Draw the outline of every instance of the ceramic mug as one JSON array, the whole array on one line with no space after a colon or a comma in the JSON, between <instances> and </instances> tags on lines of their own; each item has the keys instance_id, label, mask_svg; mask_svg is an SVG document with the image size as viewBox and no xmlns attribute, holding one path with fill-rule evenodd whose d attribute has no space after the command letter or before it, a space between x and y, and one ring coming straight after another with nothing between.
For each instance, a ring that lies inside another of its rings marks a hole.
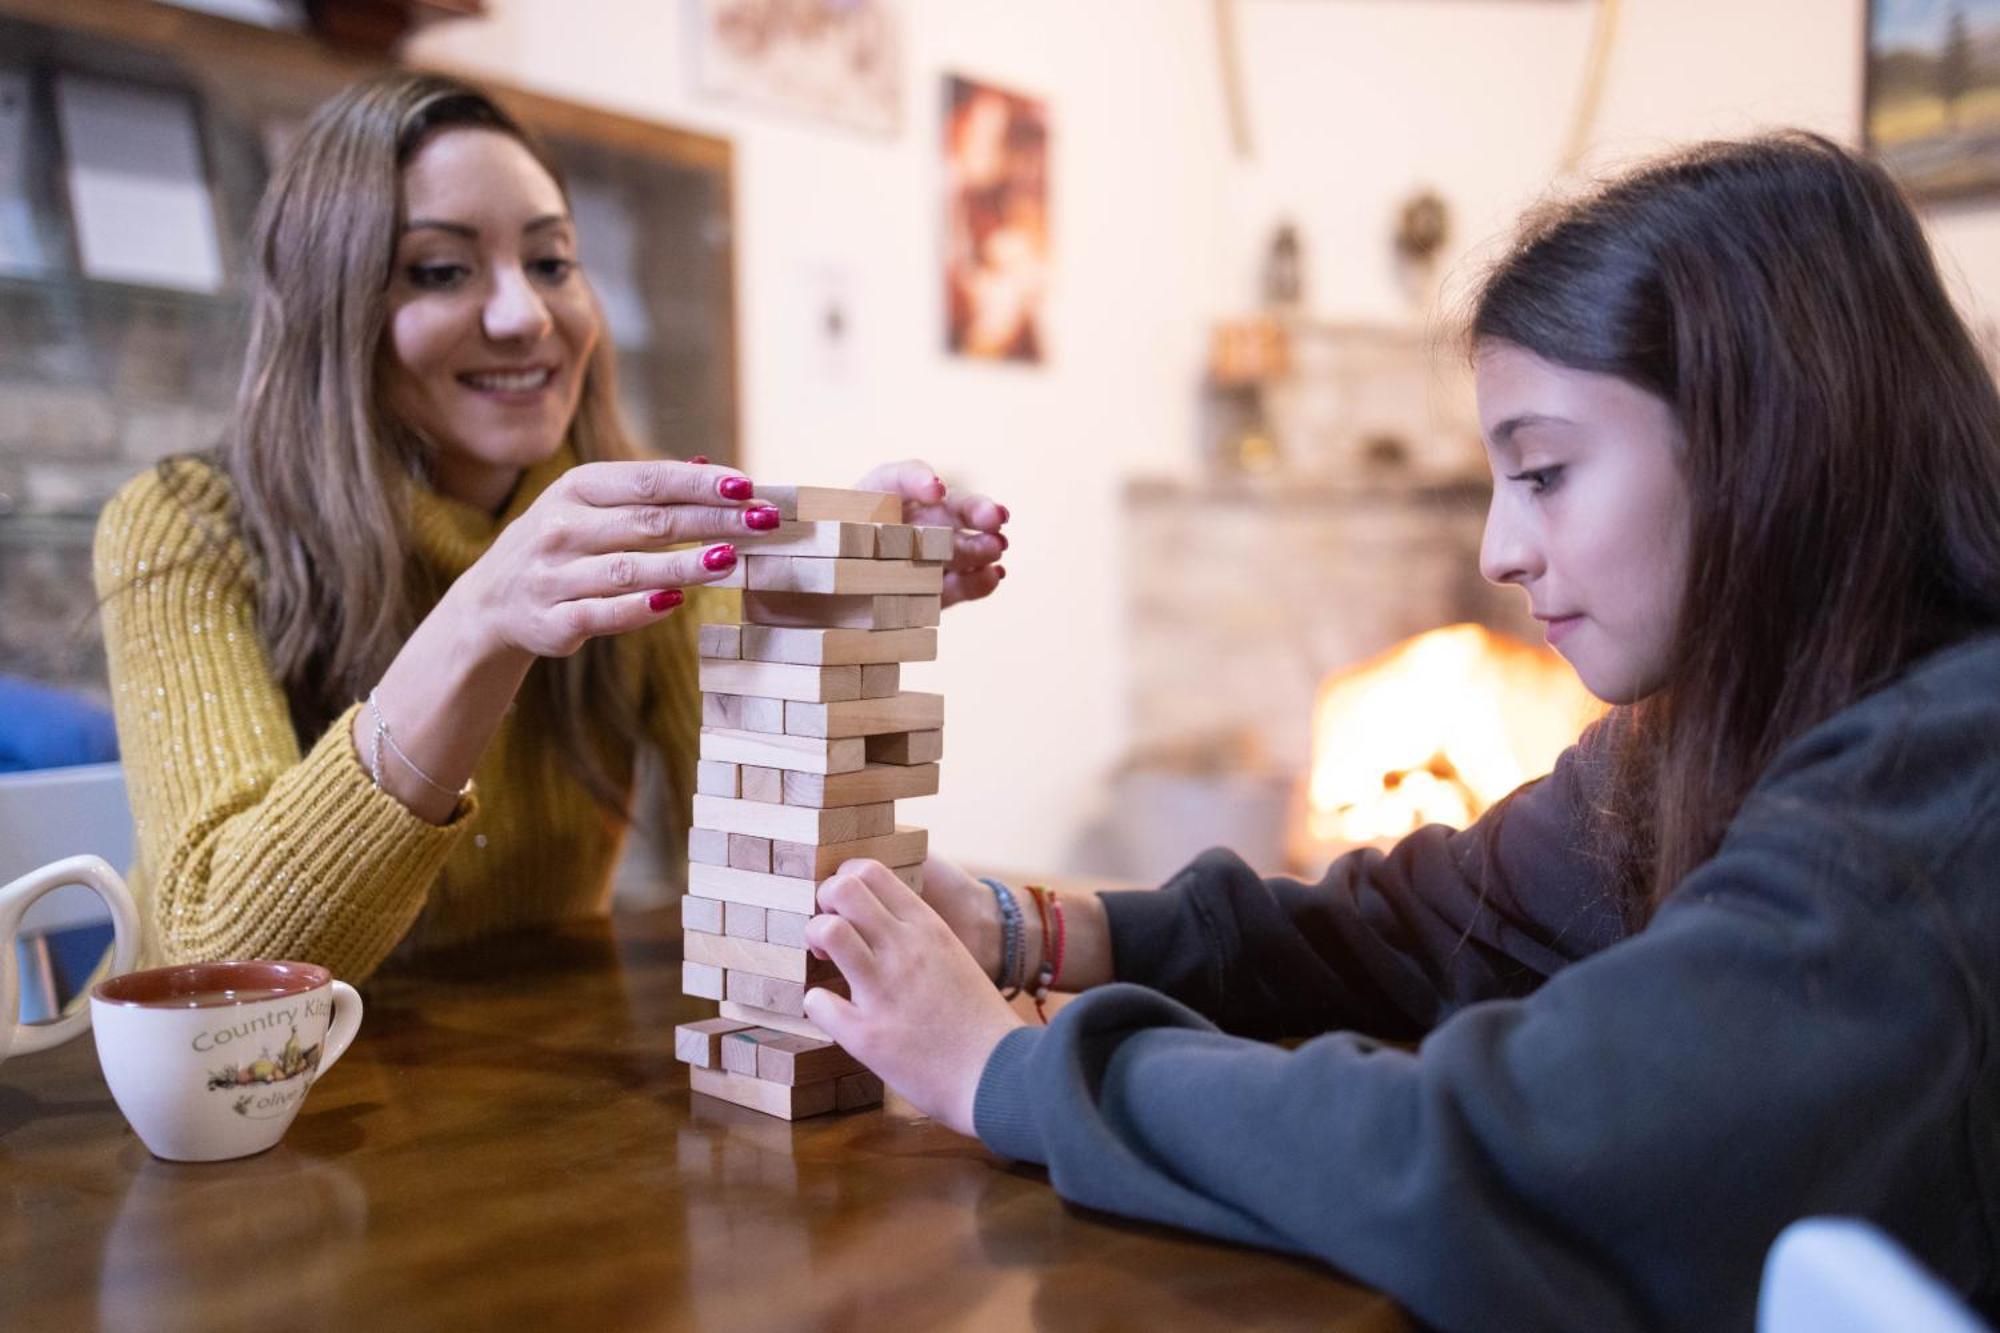
<instances>
[{"instance_id":1,"label":"ceramic mug","mask_svg":"<svg viewBox=\"0 0 2000 1333\"><path fill-rule=\"evenodd\" d=\"M44 1023L20 1024L20 978L16 962L16 945L24 916L32 903L58 888L74 884L85 886L102 898L110 910L115 934L110 971L114 975L132 967L137 958L140 939L138 914L133 899L119 875L99 856L81 855L58 861L29 873L0 888L0 1061L14 1053L29 1053L55 1046L81 1033L92 1022L89 1008Z\"/></svg>"},{"instance_id":2,"label":"ceramic mug","mask_svg":"<svg viewBox=\"0 0 2000 1333\"><path fill-rule=\"evenodd\" d=\"M256 1154L275 1145L289 1128L313 1082L340 1058L358 1031L364 1007L355 989L318 965L298 962L252 960L189 964L148 970L106 980L91 991L95 1038L103 1073L118 1105L147 1148L157 1157L177 1161L216 1161Z\"/></svg>"}]
</instances>

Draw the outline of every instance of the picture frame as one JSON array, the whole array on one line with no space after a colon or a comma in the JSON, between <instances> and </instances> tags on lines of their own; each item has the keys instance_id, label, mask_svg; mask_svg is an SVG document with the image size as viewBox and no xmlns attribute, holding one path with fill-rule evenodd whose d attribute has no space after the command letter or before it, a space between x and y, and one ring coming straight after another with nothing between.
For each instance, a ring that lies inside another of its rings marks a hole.
<instances>
[{"instance_id":1,"label":"picture frame","mask_svg":"<svg viewBox=\"0 0 2000 1333\"><path fill-rule=\"evenodd\" d=\"M946 353L961 358L1032 365L1045 361L1047 336L1045 317L1051 262L1049 179L1051 174L1050 121L1047 101L954 73L943 79L941 159L944 206L943 284Z\"/></svg>"},{"instance_id":2,"label":"picture frame","mask_svg":"<svg viewBox=\"0 0 2000 1333\"><path fill-rule=\"evenodd\" d=\"M1863 137L1864 146L1916 200L1928 202L1974 198L2000 192L2000 0L1870 0L1865 7Z\"/></svg>"},{"instance_id":3,"label":"picture frame","mask_svg":"<svg viewBox=\"0 0 2000 1333\"><path fill-rule=\"evenodd\" d=\"M715 100L786 113L873 134L894 135L901 127L907 26L901 0L686 0L696 85L703 95Z\"/></svg>"}]
</instances>

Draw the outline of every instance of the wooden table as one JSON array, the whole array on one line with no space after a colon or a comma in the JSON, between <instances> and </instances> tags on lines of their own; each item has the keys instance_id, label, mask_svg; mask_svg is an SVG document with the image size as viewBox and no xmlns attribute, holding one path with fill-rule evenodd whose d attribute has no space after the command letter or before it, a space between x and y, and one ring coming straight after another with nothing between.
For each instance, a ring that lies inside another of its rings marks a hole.
<instances>
[{"instance_id":1,"label":"wooden table","mask_svg":"<svg viewBox=\"0 0 2000 1333\"><path fill-rule=\"evenodd\" d=\"M674 1055L673 1027L714 1007L678 994L679 933L671 913L647 913L495 942L384 973L363 990L368 1007L360 1038L314 1092L283 1143L259 1157L199 1166L154 1160L127 1128L105 1087L89 1037L0 1065L0 1329L578 1328L1057 1328L1304 1325L1372 1330L1408 1327L1390 1301L1314 1265L1072 1209L1057 1198L1041 1170L1012 1166L891 1099L887 1108L788 1124L693 1094Z\"/></svg>"}]
</instances>

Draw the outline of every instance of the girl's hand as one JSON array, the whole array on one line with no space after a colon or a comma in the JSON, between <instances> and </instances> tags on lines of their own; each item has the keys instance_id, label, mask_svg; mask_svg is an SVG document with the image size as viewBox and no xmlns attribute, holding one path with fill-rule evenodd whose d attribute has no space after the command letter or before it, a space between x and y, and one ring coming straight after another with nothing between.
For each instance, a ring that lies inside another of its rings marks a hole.
<instances>
[{"instance_id":1,"label":"girl's hand","mask_svg":"<svg viewBox=\"0 0 2000 1333\"><path fill-rule=\"evenodd\" d=\"M849 861L818 888L819 913L807 922L807 944L836 963L852 991L848 998L818 987L805 996L806 1016L919 1109L963 1134L974 1135L973 1107L979 1080L990 1054L1007 1033L1022 1023L941 916L878 861Z\"/></svg>"},{"instance_id":2,"label":"girl's hand","mask_svg":"<svg viewBox=\"0 0 2000 1333\"><path fill-rule=\"evenodd\" d=\"M727 538L775 530L780 525L776 508L750 501L752 483L735 469L673 460L585 463L566 472L505 530L451 591L469 604L478 641L543 657L569 656L590 638L627 632L656 622L684 600L680 588L721 579L735 567L738 553ZM705 546L672 552L669 547L699 541Z\"/></svg>"},{"instance_id":3,"label":"girl's hand","mask_svg":"<svg viewBox=\"0 0 2000 1333\"><path fill-rule=\"evenodd\" d=\"M904 497L904 523L956 528L953 558L947 563L943 592L944 606L990 596L1006 573L997 562L1010 544L1001 529L1011 516L1006 507L987 497L974 494L948 496L946 487L933 468L920 460L909 460L877 466L855 484L856 489L892 492Z\"/></svg>"},{"instance_id":4,"label":"girl's hand","mask_svg":"<svg viewBox=\"0 0 2000 1333\"><path fill-rule=\"evenodd\" d=\"M928 857L923 866L923 900L933 908L990 979L997 985L1004 958L1001 914L991 888L951 862L935 855Z\"/></svg>"}]
</instances>

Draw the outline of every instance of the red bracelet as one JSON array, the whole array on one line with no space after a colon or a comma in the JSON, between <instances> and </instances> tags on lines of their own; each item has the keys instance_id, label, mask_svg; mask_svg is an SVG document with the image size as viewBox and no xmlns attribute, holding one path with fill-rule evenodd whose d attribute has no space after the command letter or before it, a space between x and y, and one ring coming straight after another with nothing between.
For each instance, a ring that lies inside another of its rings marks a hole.
<instances>
[{"instance_id":1,"label":"red bracelet","mask_svg":"<svg viewBox=\"0 0 2000 1333\"><path fill-rule=\"evenodd\" d=\"M1064 960L1066 941L1066 925L1062 906L1055 892L1041 886L1029 885L1025 889L1035 901L1043 932L1044 953L1031 994L1038 1015L1046 1026L1047 1020L1045 1000L1060 979Z\"/></svg>"}]
</instances>

